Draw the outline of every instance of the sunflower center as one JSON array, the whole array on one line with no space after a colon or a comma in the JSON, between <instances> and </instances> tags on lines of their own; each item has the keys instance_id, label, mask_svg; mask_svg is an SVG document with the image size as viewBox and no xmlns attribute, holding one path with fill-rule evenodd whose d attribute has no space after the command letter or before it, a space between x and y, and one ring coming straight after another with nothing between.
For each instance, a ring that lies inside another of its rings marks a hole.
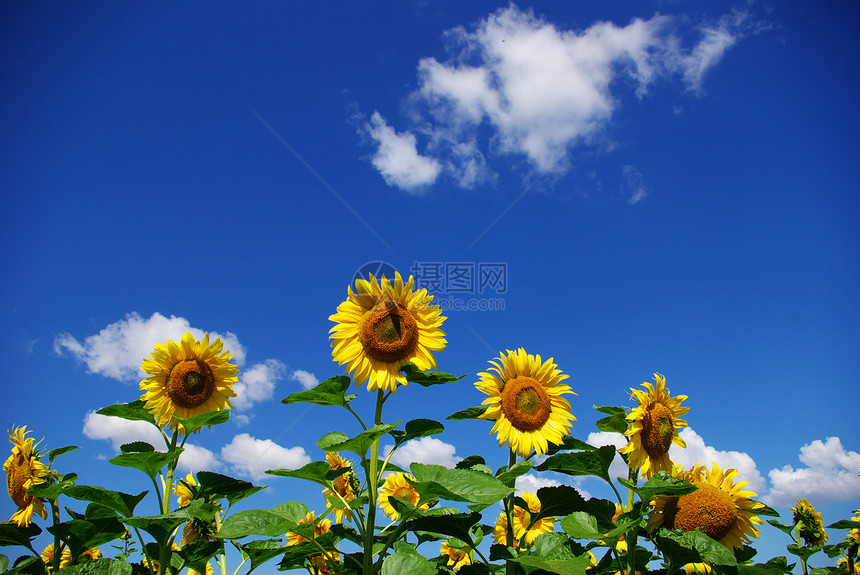
<instances>
[{"instance_id":1,"label":"sunflower center","mask_svg":"<svg viewBox=\"0 0 860 575\"><path fill-rule=\"evenodd\" d=\"M29 467L24 454L18 453L10 464L7 471L7 487L10 497L18 507L25 507L29 500L25 485L27 478L27 471Z\"/></svg>"},{"instance_id":2,"label":"sunflower center","mask_svg":"<svg viewBox=\"0 0 860 575\"><path fill-rule=\"evenodd\" d=\"M418 341L418 326L412 314L404 307L391 301L387 301L377 305L362 318L359 330L359 340L368 356L381 362L390 363L405 359L412 353Z\"/></svg>"},{"instance_id":3,"label":"sunflower center","mask_svg":"<svg viewBox=\"0 0 860 575\"><path fill-rule=\"evenodd\" d=\"M551 410L551 401L548 393L539 382L529 376L519 376L519 377L506 381L501 392L501 410L514 427L521 431L532 431L541 429L549 418Z\"/></svg>"},{"instance_id":4,"label":"sunflower center","mask_svg":"<svg viewBox=\"0 0 860 575\"><path fill-rule=\"evenodd\" d=\"M642 422L643 426L641 440L645 450L651 458L659 458L668 452L671 446L674 433L674 422L671 411L662 403L656 402L648 406L646 414Z\"/></svg>"},{"instance_id":5,"label":"sunflower center","mask_svg":"<svg viewBox=\"0 0 860 575\"><path fill-rule=\"evenodd\" d=\"M194 408L204 403L211 397L215 390L215 379L211 367L205 362L201 360L183 360L173 367L167 379L167 393L173 403L180 407L187 408Z\"/></svg>"},{"instance_id":6,"label":"sunflower center","mask_svg":"<svg viewBox=\"0 0 860 575\"><path fill-rule=\"evenodd\" d=\"M697 528L713 539L719 541L728 534L735 525L737 520L737 507L730 495L721 489L711 485L698 485L698 490L692 493L679 498L672 504L668 504L665 512L672 529L676 528L686 531L692 531Z\"/></svg>"}]
</instances>

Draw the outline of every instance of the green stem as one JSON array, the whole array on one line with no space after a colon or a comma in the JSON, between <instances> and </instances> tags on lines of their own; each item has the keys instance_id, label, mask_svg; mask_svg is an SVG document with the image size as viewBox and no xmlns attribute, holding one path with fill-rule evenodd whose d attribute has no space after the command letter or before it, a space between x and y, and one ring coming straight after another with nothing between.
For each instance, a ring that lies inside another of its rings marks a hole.
<instances>
[{"instance_id":1,"label":"green stem","mask_svg":"<svg viewBox=\"0 0 860 575\"><path fill-rule=\"evenodd\" d=\"M373 544L375 532L375 520L377 503L378 475L379 437L371 444L371 450L367 482L368 488L368 511L365 528L364 539L363 575L371 575L373 568ZM384 402L384 394L383 389L378 390L374 422L375 426L381 424L382 409Z\"/></svg>"},{"instance_id":2,"label":"green stem","mask_svg":"<svg viewBox=\"0 0 860 575\"><path fill-rule=\"evenodd\" d=\"M167 470L167 474L163 488L164 494L161 503L161 512L165 515L170 512L170 497L175 469L178 462L178 458L168 463ZM165 545L161 546L159 553L159 566L158 575L165 575L172 551L170 547L170 541ZM168 452L172 453L176 451L179 432L178 426L174 428L170 446Z\"/></svg>"},{"instance_id":3,"label":"green stem","mask_svg":"<svg viewBox=\"0 0 860 575\"><path fill-rule=\"evenodd\" d=\"M365 432L367 430L367 428L363 421L357 413L352 409L348 403L343 406L357 419L357 420Z\"/></svg>"},{"instance_id":4,"label":"green stem","mask_svg":"<svg viewBox=\"0 0 860 575\"><path fill-rule=\"evenodd\" d=\"M504 501L505 512L507 517L506 544L508 548L512 548L514 544L513 517L513 512L515 492L507 496ZM505 571L506 575L515 575L516 569L514 562L507 560ZM516 453L512 448L509 452L509 456L508 471L516 464ZM515 487L515 478L508 481L508 487Z\"/></svg>"},{"instance_id":5,"label":"green stem","mask_svg":"<svg viewBox=\"0 0 860 575\"><path fill-rule=\"evenodd\" d=\"M61 557L60 540L59 536L55 533L54 538L53 547L54 551L52 559L52 570L56 573L59 569L60 561ZM51 509L52 519L52 524L55 526L60 523L60 516L57 497L56 498L49 499Z\"/></svg>"},{"instance_id":6,"label":"green stem","mask_svg":"<svg viewBox=\"0 0 860 575\"><path fill-rule=\"evenodd\" d=\"M627 544L627 569L628 575L636 575L635 556L635 552L637 544L638 534L638 524L632 526L630 530L625 533L625 540ZM632 511L635 500L635 492L628 488L628 500L627 509ZM628 473L629 480L634 486L638 481L638 469L630 469Z\"/></svg>"}]
</instances>

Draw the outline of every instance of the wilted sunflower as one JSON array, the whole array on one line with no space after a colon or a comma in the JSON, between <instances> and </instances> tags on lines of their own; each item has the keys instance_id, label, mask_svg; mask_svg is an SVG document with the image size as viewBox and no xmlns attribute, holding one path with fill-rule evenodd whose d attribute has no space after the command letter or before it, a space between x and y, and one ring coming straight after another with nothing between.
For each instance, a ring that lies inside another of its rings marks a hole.
<instances>
[{"instance_id":1,"label":"wilted sunflower","mask_svg":"<svg viewBox=\"0 0 860 575\"><path fill-rule=\"evenodd\" d=\"M42 551L41 556L42 561L44 562L48 571L53 570L54 550L54 544L51 543ZM71 551L66 547L64 547L60 555L59 568L62 569L71 563Z\"/></svg>"},{"instance_id":2,"label":"wilted sunflower","mask_svg":"<svg viewBox=\"0 0 860 575\"><path fill-rule=\"evenodd\" d=\"M806 546L822 545L827 541L828 537L826 533L821 515L805 498L796 500L796 506L790 508L793 513L793 523L798 534Z\"/></svg>"},{"instance_id":3,"label":"wilted sunflower","mask_svg":"<svg viewBox=\"0 0 860 575\"><path fill-rule=\"evenodd\" d=\"M338 306L337 312L328 318L337 323L330 331L333 360L340 365L346 364L346 373L355 373L356 386L366 382L369 392L379 389L394 392L398 384L407 385L406 378L399 372L404 362L412 362L418 369L427 370L437 367L433 352L443 349L446 345L445 334L440 328L446 317L442 316L439 306L430 304L433 298L427 295L427 289L414 291L414 280L411 275L406 285L396 271L393 285L383 274L380 282L371 274L368 280L356 279L355 292L348 286L348 298Z\"/></svg>"},{"instance_id":4,"label":"wilted sunflower","mask_svg":"<svg viewBox=\"0 0 860 575\"><path fill-rule=\"evenodd\" d=\"M643 383L648 392L631 388L631 398L635 399L639 405L626 418L631 424L624 435L629 437L628 444L619 452L628 455L628 464L631 469L639 469L643 476L650 479L659 470L671 472L673 466L668 454L670 448L673 443L686 448L686 444L678 434L678 429L688 426L687 422L679 417L690 411L688 407L682 407L681 404L688 396L670 396L669 390L665 387L666 381L663 375L654 373L656 385L647 382Z\"/></svg>"},{"instance_id":5,"label":"wilted sunflower","mask_svg":"<svg viewBox=\"0 0 860 575\"><path fill-rule=\"evenodd\" d=\"M471 564L472 560L472 553L463 549L456 547L450 545L448 541L444 541L441 543L440 554L447 557L447 566L457 571L463 566Z\"/></svg>"},{"instance_id":6,"label":"wilted sunflower","mask_svg":"<svg viewBox=\"0 0 860 575\"><path fill-rule=\"evenodd\" d=\"M527 545L531 545L538 536L543 533L552 533L556 517L546 517L542 518L536 522L530 527L532 520L532 514L536 514L540 513L541 507L540 501L536 495L523 492L520 497L528 504L528 509L519 506L515 506L513 512L513 521L514 537Z\"/></svg>"},{"instance_id":7,"label":"wilted sunflower","mask_svg":"<svg viewBox=\"0 0 860 575\"><path fill-rule=\"evenodd\" d=\"M314 536L315 538L329 532L331 527L331 521L327 519L322 519L314 524ZM286 533L287 539L287 546L294 546L309 540L305 537L293 532ZM299 525L310 524L314 523L316 520L314 511L310 511L305 517L299 521Z\"/></svg>"},{"instance_id":8,"label":"wilted sunflower","mask_svg":"<svg viewBox=\"0 0 860 575\"><path fill-rule=\"evenodd\" d=\"M689 482L699 488L695 492L679 497L656 497L652 502L653 507L648 517L647 529L651 531L661 526L688 531L698 529L731 550L740 548L758 536L757 525L765 523L751 511L763 505L751 499L756 493L742 489L749 482L743 481L733 482L739 475L735 469L722 469L714 462L710 470L699 464L685 472L680 465L673 469L672 475Z\"/></svg>"},{"instance_id":9,"label":"wilted sunflower","mask_svg":"<svg viewBox=\"0 0 860 575\"><path fill-rule=\"evenodd\" d=\"M355 475L352 470L351 462L343 459L338 452L326 452L326 459L330 466L330 471L335 471L346 468L351 469L336 477L333 483L334 490L327 488L323 489L323 494L326 499L327 504L327 508L334 507L335 523L342 523L345 516L349 521L353 515L351 509L344 505L344 501L348 502L355 499L355 490L353 484L355 479Z\"/></svg>"},{"instance_id":10,"label":"wilted sunflower","mask_svg":"<svg viewBox=\"0 0 860 575\"><path fill-rule=\"evenodd\" d=\"M399 513L388 499L391 497L406 500L414 506L416 506L420 500L420 495L416 489L407 481L407 476L400 472L395 472L388 475L383 485L380 489L378 502L387 516L393 520L399 519ZM419 509L424 510L429 509L429 503L425 503ZM414 479L410 475L409 479Z\"/></svg>"},{"instance_id":11,"label":"wilted sunflower","mask_svg":"<svg viewBox=\"0 0 860 575\"><path fill-rule=\"evenodd\" d=\"M10 498L19 507L10 519L20 527L25 527L31 525L33 512L37 514L43 518L47 518L47 512L41 499L28 495L27 490L31 487L44 483L49 471L46 465L40 461L41 454L34 447L33 438L25 437L29 432L25 426L13 428L9 435L9 439L12 444L11 454L5 462L3 468L7 478L7 487Z\"/></svg>"},{"instance_id":12,"label":"wilted sunflower","mask_svg":"<svg viewBox=\"0 0 860 575\"><path fill-rule=\"evenodd\" d=\"M539 456L547 451L549 443L560 444L570 429L572 420L577 420L570 411L570 403L561 396L566 393L573 393L570 386L558 383L570 376L561 372L551 358L543 363L540 355L527 354L522 347L515 351L510 350L489 362L493 365L488 372L479 373L480 381L474 385L489 397L481 403L488 406L480 418L496 421L490 433L498 433L499 445L509 444L511 450L525 457L534 450Z\"/></svg>"},{"instance_id":13,"label":"wilted sunflower","mask_svg":"<svg viewBox=\"0 0 860 575\"><path fill-rule=\"evenodd\" d=\"M173 419L174 415L187 419L195 415L232 408L228 398L237 396L231 387L237 380L238 368L230 362L233 356L229 351L222 353L223 343L218 337L210 346L208 333L198 342L190 332L186 332L179 342L168 340L166 344L157 343L151 357L144 360L140 369L151 376L140 383L140 388L145 392L142 396L146 409L152 413L160 427L177 427L177 422Z\"/></svg>"}]
</instances>

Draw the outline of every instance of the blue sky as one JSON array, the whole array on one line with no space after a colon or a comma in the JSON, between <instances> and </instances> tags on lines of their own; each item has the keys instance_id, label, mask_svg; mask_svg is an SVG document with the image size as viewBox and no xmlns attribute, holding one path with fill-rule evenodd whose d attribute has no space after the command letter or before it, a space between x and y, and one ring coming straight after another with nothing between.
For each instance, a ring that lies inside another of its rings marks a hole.
<instances>
[{"instance_id":1,"label":"blue sky","mask_svg":"<svg viewBox=\"0 0 860 575\"><path fill-rule=\"evenodd\" d=\"M484 399L472 384L498 352L519 347L556 360L574 390L575 436L588 440L600 404L630 406L629 389L663 372L672 393L688 395L688 457L737 466L763 499L785 513L796 497L808 497L830 523L860 507L860 445L856 413L860 308L858 304L858 80L856 3L680 2L410 2L3 3L0 21L0 118L3 128L0 312L7 398L1 409L6 426L27 424L47 449L73 443L83 448L58 460L61 471L80 473L81 481L131 491L138 478L105 462L135 432L92 415L99 407L138 398L139 364L157 340L178 339L184 329L221 334L242 364L241 394L231 423L199 436L184 463L270 484L252 505L265 508L293 498L318 506L318 490L288 479L260 477L260 471L323 458L315 440L332 428L356 433L354 422L321 407L281 406L280 398L343 371L330 360L328 321L357 270L367 262L384 261L406 274L416 265L504 264L506 290L436 293L450 305L493 306L493 311L447 311L448 347L437 355L440 370L471 376L449 388L403 389L389 404L386 420L444 417ZM447 463L480 452L496 467L507 461L483 422L449 422L445 433L410 450L416 460ZM785 536L768 529L762 537L762 558L784 553ZM592 495L605 495L597 481L574 483ZM570 478L534 475L526 488ZM3 498L0 514L12 515L12 502ZM357 402L369 414L371 402L363 393Z\"/></svg>"}]
</instances>

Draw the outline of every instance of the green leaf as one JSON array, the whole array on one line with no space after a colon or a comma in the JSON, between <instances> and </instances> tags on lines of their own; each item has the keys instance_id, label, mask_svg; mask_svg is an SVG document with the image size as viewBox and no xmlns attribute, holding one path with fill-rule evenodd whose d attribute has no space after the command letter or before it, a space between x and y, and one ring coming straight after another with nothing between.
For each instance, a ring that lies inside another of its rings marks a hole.
<instances>
[{"instance_id":1,"label":"green leaf","mask_svg":"<svg viewBox=\"0 0 860 575\"><path fill-rule=\"evenodd\" d=\"M78 477L77 474L71 473L60 477L56 483L52 484L45 483L29 488L26 492L35 497L46 499L55 499L61 494L74 485L74 483Z\"/></svg>"},{"instance_id":2,"label":"green leaf","mask_svg":"<svg viewBox=\"0 0 860 575\"><path fill-rule=\"evenodd\" d=\"M76 565L66 567L62 569L63 575L132 575L132 568L131 564L124 560L107 558L101 558L95 561L90 561Z\"/></svg>"},{"instance_id":3,"label":"green leaf","mask_svg":"<svg viewBox=\"0 0 860 575\"><path fill-rule=\"evenodd\" d=\"M608 406L604 406L594 405L593 408L599 412L610 416L620 414L626 414L627 410L621 407Z\"/></svg>"},{"instance_id":4,"label":"green leaf","mask_svg":"<svg viewBox=\"0 0 860 575\"><path fill-rule=\"evenodd\" d=\"M549 457L542 463L534 468L539 471L545 471L549 470L576 476L584 475L597 476L610 483L608 472L611 463L615 456L616 448L611 445L607 445L594 450L569 453L559 453Z\"/></svg>"},{"instance_id":5,"label":"green leaf","mask_svg":"<svg viewBox=\"0 0 860 575\"><path fill-rule=\"evenodd\" d=\"M808 546L788 545L787 549L790 553L799 557L804 560L808 560L811 556L821 551L823 547L819 545L813 546Z\"/></svg>"},{"instance_id":6,"label":"green leaf","mask_svg":"<svg viewBox=\"0 0 860 575\"><path fill-rule=\"evenodd\" d=\"M57 458L69 452L74 450L79 449L79 446L70 445L64 447L52 449L48 451L48 456L49 466Z\"/></svg>"},{"instance_id":7,"label":"green leaf","mask_svg":"<svg viewBox=\"0 0 860 575\"><path fill-rule=\"evenodd\" d=\"M204 539L199 539L186 543L177 554L183 559L183 566L188 566L199 573L205 573L206 569L206 565L211 558L220 552L221 548L221 543Z\"/></svg>"},{"instance_id":8,"label":"green leaf","mask_svg":"<svg viewBox=\"0 0 860 575\"><path fill-rule=\"evenodd\" d=\"M466 377L466 375L456 376L447 373L423 370L419 370L415 365L410 362L406 362L401 367L400 371L405 375L408 382L413 383L417 383L424 387L435 385L451 383L459 381Z\"/></svg>"},{"instance_id":9,"label":"green leaf","mask_svg":"<svg viewBox=\"0 0 860 575\"><path fill-rule=\"evenodd\" d=\"M147 474L150 478L154 479L163 467L180 456L183 449L177 447L176 451L164 453L165 452L133 452L121 454L109 460L111 464L138 469Z\"/></svg>"},{"instance_id":10,"label":"green leaf","mask_svg":"<svg viewBox=\"0 0 860 575\"><path fill-rule=\"evenodd\" d=\"M599 419L595 424L598 429L605 432L613 432L621 434L625 433L628 429L628 423L626 419L626 414L622 413L619 413Z\"/></svg>"},{"instance_id":11,"label":"green leaf","mask_svg":"<svg viewBox=\"0 0 860 575\"><path fill-rule=\"evenodd\" d=\"M129 453L150 452L154 452L155 448L150 444L146 442L141 441L133 442L121 445L120 448L121 453Z\"/></svg>"},{"instance_id":12,"label":"green leaf","mask_svg":"<svg viewBox=\"0 0 860 575\"><path fill-rule=\"evenodd\" d=\"M737 562L733 554L723 545L706 535L698 529L686 532L661 528L655 538L657 545L674 564L682 565L687 563L702 562L708 562L722 566L735 566Z\"/></svg>"},{"instance_id":13,"label":"green leaf","mask_svg":"<svg viewBox=\"0 0 860 575\"><path fill-rule=\"evenodd\" d=\"M20 546L29 547L31 540L40 534L42 530L34 523L26 527L18 527L14 522L0 522L0 546Z\"/></svg>"},{"instance_id":14,"label":"green leaf","mask_svg":"<svg viewBox=\"0 0 860 575\"><path fill-rule=\"evenodd\" d=\"M172 533L178 526L187 521L187 519L173 514L166 515L122 518L122 522L131 527L143 530L150 534L157 543L161 545L166 545Z\"/></svg>"},{"instance_id":15,"label":"green leaf","mask_svg":"<svg viewBox=\"0 0 860 575\"><path fill-rule=\"evenodd\" d=\"M486 412L488 406L474 406L454 413L446 418L446 420L481 420L480 416Z\"/></svg>"},{"instance_id":16,"label":"green leaf","mask_svg":"<svg viewBox=\"0 0 860 575\"><path fill-rule=\"evenodd\" d=\"M362 432L354 438L337 441L345 434L336 432L330 433L325 436L318 441L318 445L324 450L328 452L337 451L345 451L356 453L360 458L364 459L368 450L374 441L396 429L399 422L392 424L381 424Z\"/></svg>"},{"instance_id":17,"label":"green leaf","mask_svg":"<svg viewBox=\"0 0 860 575\"><path fill-rule=\"evenodd\" d=\"M308 506L298 502L287 502L269 510L250 510L234 513L225 520L221 528L214 536L224 539L237 539L251 535L270 537L282 535L293 530L308 513Z\"/></svg>"},{"instance_id":18,"label":"green leaf","mask_svg":"<svg viewBox=\"0 0 860 575\"><path fill-rule=\"evenodd\" d=\"M673 477L664 471L659 471L649 480L643 485L639 487L625 479L619 477L618 482L635 492L643 502L649 502L657 496L678 497L694 492L699 488L686 481Z\"/></svg>"},{"instance_id":19,"label":"green leaf","mask_svg":"<svg viewBox=\"0 0 860 575\"><path fill-rule=\"evenodd\" d=\"M75 519L47 527L48 531L57 536L67 544L73 556L77 556L89 549L117 539L125 533L126 529L116 518L102 518L98 519L88 520Z\"/></svg>"},{"instance_id":20,"label":"green leaf","mask_svg":"<svg viewBox=\"0 0 860 575\"><path fill-rule=\"evenodd\" d=\"M853 529L860 528L860 523L852 520L844 519L827 526L828 529L845 529L849 530Z\"/></svg>"},{"instance_id":21,"label":"green leaf","mask_svg":"<svg viewBox=\"0 0 860 575\"><path fill-rule=\"evenodd\" d=\"M546 454L548 456L553 455L560 451L567 451L571 450L582 451L592 451L596 449L595 447L569 435L564 435L561 444L549 444Z\"/></svg>"},{"instance_id":22,"label":"green leaf","mask_svg":"<svg viewBox=\"0 0 860 575\"><path fill-rule=\"evenodd\" d=\"M756 515L763 516L776 517L780 517L780 514L774 509L770 507L765 504L759 502L760 506L755 508L749 509L750 512Z\"/></svg>"},{"instance_id":23,"label":"green leaf","mask_svg":"<svg viewBox=\"0 0 860 575\"><path fill-rule=\"evenodd\" d=\"M794 564L789 566L785 557L780 556L772 559L763 564L759 563L752 565L745 565L739 564L737 567L738 575L779 575L792 573Z\"/></svg>"},{"instance_id":24,"label":"green leaf","mask_svg":"<svg viewBox=\"0 0 860 575\"><path fill-rule=\"evenodd\" d=\"M435 575L437 571L435 564L431 562L418 553L412 546L404 542L399 541L393 545L395 552L384 559L381 571L381 575L400 575L404 574L417 575Z\"/></svg>"},{"instance_id":25,"label":"green leaf","mask_svg":"<svg viewBox=\"0 0 860 575\"><path fill-rule=\"evenodd\" d=\"M421 496L422 503L437 498L446 499L450 501L467 502L473 511L479 511L499 501L514 491L509 487L494 477L478 471L458 469L449 469L439 465L432 465L413 463L410 468L416 480L413 484Z\"/></svg>"},{"instance_id":26,"label":"green leaf","mask_svg":"<svg viewBox=\"0 0 860 575\"><path fill-rule=\"evenodd\" d=\"M282 400L283 404L306 403L327 406L338 406L345 407L351 399L345 398L345 392L350 388L350 378L344 375L340 375L328 379L311 389L294 393Z\"/></svg>"},{"instance_id":27,"label":"green leaf","mask_svg":"<svg viewBox=\"0 0 860 575\"><path fill-rule=\"evenodd\" d=\"M781 523L775 520L768 520L767 523L773 526L787 534L791 535L793 531L793 526Z\"/></svg>"},{"instance_id":28,"label":"green leaf","mask_svg":"<svg viewBox=\"0 0 860 575\"><path fill-rule=\"evenodd\" d=\"M267 470L264 472L271 475L303 479L325 486L329 486L326 478L331 469L330 464L326 461L315 461L305 465L299 469L293 470L286 469L272 470ZM345 467L343 471L348 471Z\"/></svg>"},{"instance_id":29,"label":"green leaf","mask_svg":"<svg viewBox=\"0 0 860 575\"><path fill-rule=\"evenodd\" d=\"M440 516L426 516L417 518L409 521L406 525L406 532L416 531L428 532L456 538L473 545L473 542L470 530L481 518L481 514L476 512L469 514L448 514Z\"/></svg>"},{"instance_id":30,"label":"green leaf","mask_svg":"<svg viewBox=\"0 0 860 575\"><path fill-rule=\"evenodd\" d=\"M225 475L207 471L201 471L197 473L197 480L199 483L199 496L206 498L210 501L219 501L222 499L227 499L230 506L266 488L265 486L255 486L250 482L233 478Z\"/></svg>"},{"instance_id":31,"label":"green leaf","mask_svg":"<svg viewBox=\"0 0 860 575\"><path fill-rule=\"evenodd\" d=\"M112 510L124 517L131 517L137 504L144 499L148 492L146 491L136 495L131 495L115 491L108 490L98 486L77 485L66 490L65 494L74 499L96 503Z\"/></svg>"},{"instance_id":32,"label":"green leaf","mask_svg":"<svg viewBox=\"0 0 860 575\"><path fill-rule=\"evenodd\" d=\"M181 425L184 432L189 435L196 432L206 426L218 425L229 421L229 410L224 409L216 411L211 411L199 414L186 419L173 415L173 419Z\"/></svg>"},{"instance_id":33,"label":"green leaf","mask_svg":"<svg viewBox=\"0 0 860 575\"><path fill-rule=\"evenodd\" d=\"M278 539L268 539L266 540L255 540L241 546L241 550L248 556L251 562L251 567L249 573L264 563L283 554L286 547L283 542Z\"/></svg>"},{"instance_id":34,"label":"green leaf","mask_svg":"<svg viewBox=\"0 0 860 575\"><path fill-rule=\"evenodd\" d=\"M574 487L567 486L540 487L536 493L541 505L541 511L537 514L531 514L531 521L535 522L544 517L564 517L576 511L584 511L586 503L582 496Z\"/></svg>"},{"instance_id":35,"label":"green leaf","mask_svg":"<svg viewBox=\"0 0 860 575\"><path fill-rule=\"evenodd\" d=\"M459 469L469 469L477 465L480 465L486 467L486 463L483 457L476 455L471 455L457 463L455 467Z\"/></svg>"},{"instance_id":36,"label":"green leaf","mask_svg":"<svg viewBox=\"0 0 860 575\"><path fill-rule=\"evenodd\" d=\"M525 555L511 559L519 564L525 569L527 575L539 570L562 575L583 575L586 569L591 566L591 557L587 554L570 559L547 560L534 555Z\"/></svg>"},{"instance_id":37,"label":"green leaf","mask_svg":"<svg viewBox=\"0 0 860 575\"><path fill-rule=\"evenodd\" d=\"M532 469L534 463L530 461L519 461L509 468L501 468L505 471L500 470L500 472L495 477L500 481L506 485L513 485L513 482L519 477L527 473Z\"/></svg>"},{"instance_id":38,"label":"green leaf","mask_svg":"<svg viewBox=\"0 0 860 575\"><path fill-rule=\"evenodd\" d=\"M124 404L117 404L105 407L95 412L100 415L111 416L134 421L136 420L145 421L156 425L155 419L151 413L145 408L145 402L141 400L137 400Z\"/></svg>"},{"instance_id":39,"label":"green leaf","mask_svg":"<svg viewBox=\"0 0 860 575\"><path fill-rule=\"evenodd\" d=\"M598 528L596 518L584 511L578 511L570 514L563 518L560 524L563 530L567 533L574 539L598 540L604 538L604 533Z\"/></svg>"},{"instance_id":40,"label":"green leaf","mask_svg":"<svg viewBox=\"0 0 860 575\"><path fill-rule=\"evenodd\" d=\"M428 419L415 419L406 423L404 431L393 430L389 433L395 438L395 448L410 440L418 438L425 437L441 433L444 431L444 426L440 423L436 421Z\"/></svg>"}]
</instances>

